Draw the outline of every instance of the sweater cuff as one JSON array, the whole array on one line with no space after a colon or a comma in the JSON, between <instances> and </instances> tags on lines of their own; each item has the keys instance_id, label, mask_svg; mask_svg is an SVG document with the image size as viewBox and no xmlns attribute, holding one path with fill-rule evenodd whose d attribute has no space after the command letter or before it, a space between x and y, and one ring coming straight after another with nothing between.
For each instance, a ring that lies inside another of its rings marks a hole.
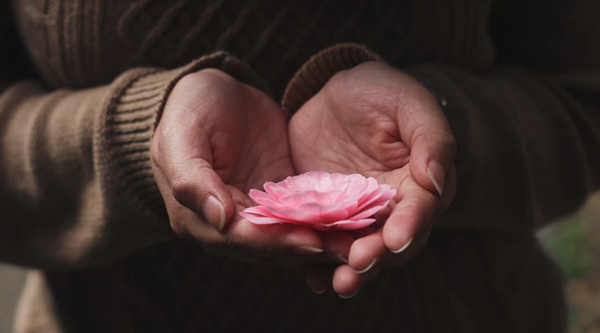
<instances>
[{"instance_id":1,"label":"sweater cuff","mask_svg":"<svg viewBox=\"0 0 600 333\"><path fill-rule=\"evenodd\" d=\"M248 66L236 58L224 52L218 52L201 58L183 67L171 70L153 69L137 69L126 72L114 83L110 99L104 113L105 119L100 121L100 126L104 125L104 129L100 129L101 137L98 144L104 147L100 151L105 152L106 156L99 156L98 161L106 161L106 167L101 169L110 170L118 174L102 175L108 179L116 180L113 190L119 192L126 191L149 213L154 213L166 217L166 209L151 169L150 156L151 140L169 95L178 80L188 74L207 68L215 68L223 71L240 81L270 94L270 91L265 81Z\"/></svg>"},{"instance_id":2,"label":"sweater cuff","mask_svg":"<svg viewBox=\"0 0 600 333\"><path fill-rule=\"evenodd\" d=\"M365 46L351 43L338 44L323 50L311 58L298 71L294 76L288 85L284 94L282 102L282 108L287 119L289 119L302 105L319 92L328 81L332 77L337 73L344 70L350 69L364 62L373 61L377 61L384 62L382 58Z\"/></svg>"}]
</instances>

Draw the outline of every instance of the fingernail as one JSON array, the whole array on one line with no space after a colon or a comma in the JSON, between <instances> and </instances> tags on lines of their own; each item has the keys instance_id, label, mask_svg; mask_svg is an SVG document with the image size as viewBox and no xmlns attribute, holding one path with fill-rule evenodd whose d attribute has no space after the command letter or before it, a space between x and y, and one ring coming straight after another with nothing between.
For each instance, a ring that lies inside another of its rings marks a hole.
<instances>
[{"instance_id":1,"label":"fingernail","mask_svg":"<svg viewBox=\"0 0 600 333\"><path fill-rule=\"evenodd\" d=\"M364 269L360 271L354 270L357 274L361 274L365 273L371 269L376 263L378 260L378 258L375 258L371 263L369 266Z\"/></svg>"},{"instance_id":2,"label":"fingernail","mask_svg":"<svg viewBox=\"0 0 600 333\"><path fill-rule=\"evenodd\" d=\"M354 294L347 296L346 296L339 294L339 297L343 299L349 299L354 297L358 292L358 289Z\"/></svg>"},{"instance_id":3,"label":"fingernail","mask_svg":"<svg viewBox=\"0 0 600 333\"><path fill-rule=\"evenodd\" d=\"M315 254L323 252L325 250L309 246L299 246L295 248L297 252L298 252L301 254Z\"/></svg>"},{"instance_id":4,"label":"fingernail","mask_svg":"<svg viewBox=\"0 0 600 333\"><path fill-rule=\"evenodd\" d=\"M427 174L431 180L438 192L440 196L441 196L443 192L444 180L444 171L442 166L436 161L431 160L427 168Z\"/></svg>"},{"instance_id":5,"label":"fingernail","mask_svg":"<svg viewBox=\"0 0 600 333\"><path fill-rule=\"evenodd\" d=\"M390 250L391 252L396 254L402 252L408 248L412 242L413 240L413 238L411 238L404 246L397 250Z\"/></svg>"},{"instance_id":6,"label":"fingernail","mask_svg":"<svg viewBox=\"0 0 600 333\"><path fill-rule=\"evenodd\" d=\"M342 255L338 253L334 253L333 256L335 259L340 261L346 264L348 264L348 260L342 256Z\"/></svg>"},{"instance_id":7,"label":"fingernail","mask_svg":"<svg viewBox=\"0 0 600 333\"><path fill-rule=\"evenodd\" d=\"M209 195L203 206L203 213L206 220L220 232L223 230L225 222L225 211L224 207L220 201L213 196Z\"/></svg>"},{"instance_id":8,"label":"fingernail","mask_svg":"<svg viewBox=\"0 0 600 333\"><path fill-rule=\"evenodd\" d=\"M326 288L322 290L317 290L311 289L312 292L319 295L324 293L325 292L327 288Z\"/></svg>"}]
</instances>

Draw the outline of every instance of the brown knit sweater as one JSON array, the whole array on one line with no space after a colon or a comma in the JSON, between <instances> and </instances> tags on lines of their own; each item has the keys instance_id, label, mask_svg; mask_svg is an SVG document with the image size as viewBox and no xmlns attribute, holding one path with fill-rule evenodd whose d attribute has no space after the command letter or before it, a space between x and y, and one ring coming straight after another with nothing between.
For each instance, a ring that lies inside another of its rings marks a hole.
<instances>
[{"instance_id":1,"label":"brown knit sweater","mask_svg":"<svg viewBox=\"0 0 600 333\"><path fill-rule=\"evenodd\" d=\"M591 191L600 187L600 30L598 1L442 0L351 1L115 0L13 0L11 11L0 10L5 28L0 35L0 260L43 269L31 273L19 309L17 332L219 332L223 331L280 332L360 331L365 332L560 332L566 323L559 273L538 246L532 234L535 228L577 208ZM207 67L217 68L278 98L289 115L315 94L334 73L368 60L386 61L415 77L439 98L459 143L457 199L438 224L427 247L409 265L383 272L351 300L340 300L333 292L315 296L304 285L299 271L246 265L206 255L193 243L175 239L164 213L164 207L149 166L149 143L159 115L172 87L183 75ZM29 57L21 56L21 44Z\"/></svg>"}]
</instances>

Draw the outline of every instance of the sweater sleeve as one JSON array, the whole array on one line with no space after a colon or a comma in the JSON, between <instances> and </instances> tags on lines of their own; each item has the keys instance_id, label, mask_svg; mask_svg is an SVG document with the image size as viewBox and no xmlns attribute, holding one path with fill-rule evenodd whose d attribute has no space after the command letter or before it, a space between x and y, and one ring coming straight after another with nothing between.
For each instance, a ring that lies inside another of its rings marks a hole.
<instances>
[{"instance_id":1,"label":"sweater sleeve","mask_svg":"<svg viewBox=\"0 0 600 333\"><path fill-rule=\"evenodd\" d=\"M47 269L64 269L99 264L114 260L136 250L175 237L169 225L162 199L152 174L149 152L151 139L158 119L168 96L178 79L189 73L210 67L220 69L247 84L266 90L265 84L251 69L235 58L222 51L201 58L181 68L170 70L151 68L132 69L122 74L109 85L78 91L68 90L46 91L42 85L34 81L23 81L8 86L0 95L0 260Z\"/></svg>"},{"instance_id":2,"label":"sweater sleeve","mask_svg":"<svg viewBox=\"0 0 600 333\"><path fill-rule=\"evenodd\" d=\"M401 69L422 83L438 98L458 142L457 170L458 174L458 191L454 202L438 223L436 227L463 228L515 232L528 232L575 210L584 202L590 192L600 188L600 57L588 57L580 54L597 52L600 39L600 28L596 21L588 21L586 33L555 40L553 46L555 52L544 59L559 59L558 63L548 63L545 68L537 68L531 63L499 64L485 72L476 74L456 67L438 64L419 64ZM382 61L379 57L364 47L353 44L340 44L327 49L314 56L299 70L288 86L282 104L286 113L291 114L321 89L330 77L338 71L350 68L364 61ZM518 40L524 47L519 59L537 59L552 51L547 48L540 53L539 45L547 46L543 40L551 41L552 35L545 30L546 35L520 30L521 35L530 37L530 41ZM526 18L538 23L561 13L565 8L552 7L555 11L546 12L544 16L535 12ZM565 28L553 26L554 31L571 31ZM569 47L558 42L573 43L574 38L579 40ZM500 22L513 22L511 17L504 17ZM564 19L563 24L582 24ZM551 10L545 6L540 6L544 10ZM507 48L519 46L507 44Z\"/></svg>"}]
</instances>

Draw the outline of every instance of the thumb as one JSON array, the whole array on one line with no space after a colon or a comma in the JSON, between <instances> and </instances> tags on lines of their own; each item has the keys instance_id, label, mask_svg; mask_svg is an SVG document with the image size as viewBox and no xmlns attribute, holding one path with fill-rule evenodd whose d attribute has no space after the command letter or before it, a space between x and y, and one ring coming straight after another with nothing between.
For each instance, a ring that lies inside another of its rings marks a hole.
<instances>
[{"instance_id":1,"label":"thumb","mask_svg":"<svg viewBox=\"0 0 600 333\"><path fill-rule=\"evenodd\" d=\"M223 230L234 214L234 205L232 195L227 186L213 168L213 154L208 135L195 116L191 118L187 112L174 112L180 110L176 108L170 112L165 112L161 121L158 126L152 143L151 154L156 165L160 170L163 176L161 181L157 180L163 196L172 196L178 204L189 209L206 221L219 231Z\"/></svg>"},{"instance_id":2,"label":"thumb","mask_svg":"<svg viewBox=\"0 0 600 333\"><path fill-rule=\"evenodd\" d=\"M453 167L456 154L456 142L448 126L447 130L442 130L432 125L425 125L420 127L415 133L414 139L411 144L410 169L410 173L418 184L422 187L440 196L444 193L446 179Z\"/></svg>"},{"instance_id":3,"label":"thumb","mask_svg":"<svg viewBox=\"0 0 600 333\"><path fill-rule=\"evenodd\" d=\"M168 180L174 197L181 205L190 209L202 217L217 230L221 232L232 218L234 211L234 203L231 193L218 174L215 172L210 164L201 158L195 158L187 161L187 165L179 171L175 171L170 175L166 174Z\"/></svg>"},{"instance_id":4,"label":"thumb","mask_svg":"<svg viewBox=\"0 0 600 333\"><path fill-rule=\"evenodd\" d=\"M418 184L431 192L441 196L444 192L445 182L453 167L457 149L456 142L449 124L435 97L424 87L415 81L411 84L416 92L412 94L409 102L405 104L398 116L402 140L407 143L411 151L410 160L410 173Z\"/></svg>"}]
</instances>

